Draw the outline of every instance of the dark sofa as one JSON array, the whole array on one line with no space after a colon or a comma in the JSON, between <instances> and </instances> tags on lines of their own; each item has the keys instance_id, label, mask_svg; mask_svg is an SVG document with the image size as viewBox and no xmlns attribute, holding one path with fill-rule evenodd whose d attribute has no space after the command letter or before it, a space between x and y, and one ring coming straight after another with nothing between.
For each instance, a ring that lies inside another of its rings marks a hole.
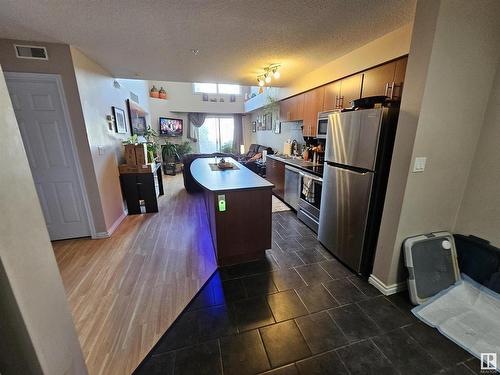
<instances>
[{"instance_id":1,"label":"dark sofa","mask_svg":"<svg viewBox=\"0 0 500 375\"><path fill-rule=\"evenodd\" d=\"M248 151L244 157L243 156L243 161L250 159L258 153L262 153L262 151L267 150L267 154L270 155L274 153L272 148L267 146L256 144L251 144Z\"/></svg>"},{"instance_id":2,"label":"dark sofa","mask_svg":"<svg viewBox=\"0 0 500 375\"><path fill-rule=\"evenodd\" d=\"M250 159L258 153L262 153L262 151L267 150L267 155L272 155L274 152L272 148L267 146L256 144L251 144L247 153L240 162L255 173L259 174L259 169L256 160L248 161Z\"/></svg>"},{"instance_id":3,"label":"dark sofa","mask_svg":"<svg viewBox=\"0 0 500 375\"><path fill-rule=\"evenodd\" d=\"M184 155L183 160L183 178L185 189L190 193L201 192L202 188L198 184L193 178L190 170L190 166L193 161L198 158L203 158L224 157L231 157L236 159L235 155L227 153L223 153L201 154L194 153L192 154L188 154Z\"/></svg>"}]
</instances>

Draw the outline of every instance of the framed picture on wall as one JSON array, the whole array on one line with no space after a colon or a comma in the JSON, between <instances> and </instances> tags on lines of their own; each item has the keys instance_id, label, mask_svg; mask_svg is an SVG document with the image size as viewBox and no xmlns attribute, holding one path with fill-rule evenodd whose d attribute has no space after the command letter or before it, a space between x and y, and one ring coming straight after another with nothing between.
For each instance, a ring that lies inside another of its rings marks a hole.
<instances>
[{"instance_id":1,"label":"framed picture on wall","mask_svg":"<svg viewBox=\"0 0 500 375\"><path fill-rule=\"evenodd\" d=\"M272 130L272 113L266 113L264 116L264 126L265 130Z\"/></svg>"},{"instance_id":2,"label":"framed picture on wall","mask_svg":"<svg viewBox=\"0 0 500 375\"><path fill-rule=\"evenodd\" d=\"M276 120L275 119L274 129L274 133L276 134L280 134L281 132L281 122Z\"/></svg>"},{"instance_id":3,"label":"framed picture on wall","mask_svg":"<svg viewBox=\"0 0 500 375\"><path fill-rule=\"evenodd\" d=\"M135 134L140 135L145 135L147 128L147 119L148 113L135 102L128 98L127 104L129 115L129 120L133 136Z\"/></svg>"},{"instance_id":4,"label":"framed picture on wall","mask_svg":"<svg viewBox=\"0 0 500 375\"><path fill-rule=\"evenodd\" d=\"M123 109L119 108L113 106L112 108L114 119L115 129L116 133L123 134L124 134L128 133L126 119L125 112Z\"/></svg>"}]
</instances>

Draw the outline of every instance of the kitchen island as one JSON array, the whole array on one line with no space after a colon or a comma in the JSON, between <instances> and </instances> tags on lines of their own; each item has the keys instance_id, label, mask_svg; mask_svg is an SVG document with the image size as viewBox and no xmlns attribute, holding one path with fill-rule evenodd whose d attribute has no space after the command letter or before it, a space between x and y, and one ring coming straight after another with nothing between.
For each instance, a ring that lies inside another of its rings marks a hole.
<instances>
[{"instance_id":1,"label":"kitchen island","mask_svg":"<svg viewBox=\"0 0 500 375\"><path fill-rule=\"evenodd\" d=\"M272 191L273 185L230 157L225 160L233 165L233 169L219 170L215 164L221 159L209 158L200 158L193 161L190 167L191 174L196 182L203 188L211 235L218 265L222 266L254 260L265 257L265 250L271 248L271 242L272 228L271 223Z\"/></svg>"}]
</instances>

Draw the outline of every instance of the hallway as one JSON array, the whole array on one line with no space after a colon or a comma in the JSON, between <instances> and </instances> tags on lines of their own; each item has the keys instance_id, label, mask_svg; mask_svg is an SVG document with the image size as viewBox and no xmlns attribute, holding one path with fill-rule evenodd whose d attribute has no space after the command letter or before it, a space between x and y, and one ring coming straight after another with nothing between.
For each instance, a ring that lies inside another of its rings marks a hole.
<instances>
[{"instance_id":1,"label":"hallway","mask_svg":"<svg viewBox=\"0 0 500 375\"><path fill-rule=\"evenodd\" d=\"M159 213L127 216L111 238L100 240L80 239L53 242L53 247L71 308L74 321L90 374L130 374L137 366L215 270L216 265L202 197L189 195L184 189L181 175L164 177L165 195L159 199Z\"/></svg>"}]
</instances>

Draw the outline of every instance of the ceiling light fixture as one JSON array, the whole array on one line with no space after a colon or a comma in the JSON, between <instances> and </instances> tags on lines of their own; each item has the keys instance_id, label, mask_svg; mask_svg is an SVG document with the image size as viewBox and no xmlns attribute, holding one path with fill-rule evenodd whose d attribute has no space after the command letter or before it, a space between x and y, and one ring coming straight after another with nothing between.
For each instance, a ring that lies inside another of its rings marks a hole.
<instances>
[{"instance_id":1,"label":"ceiling light fixture","mask_svg":"<svg viewBox=\"0 0 500 375\"><path fill-rule=\"evenodd\" d=\"M273 64L263 69L265 74L261 74L257 76L257 80L260 87L264 86L266 84L270 84L272 80L272 78L278 79L280 78L280 74L279 70L281 66L280 64Z\"/></svg>"},{"instance_id":2,"label":"ceiling light fixture","mask_svg":"<svg viewBox=\"0 0 500 375\"><path fill-rule=\"evenodd\" d=\"M278 69L278 67L274 67L272 70L273 77L276 79L279 79L280 77L280 73Z\"/></svg>"}]
</instances>

